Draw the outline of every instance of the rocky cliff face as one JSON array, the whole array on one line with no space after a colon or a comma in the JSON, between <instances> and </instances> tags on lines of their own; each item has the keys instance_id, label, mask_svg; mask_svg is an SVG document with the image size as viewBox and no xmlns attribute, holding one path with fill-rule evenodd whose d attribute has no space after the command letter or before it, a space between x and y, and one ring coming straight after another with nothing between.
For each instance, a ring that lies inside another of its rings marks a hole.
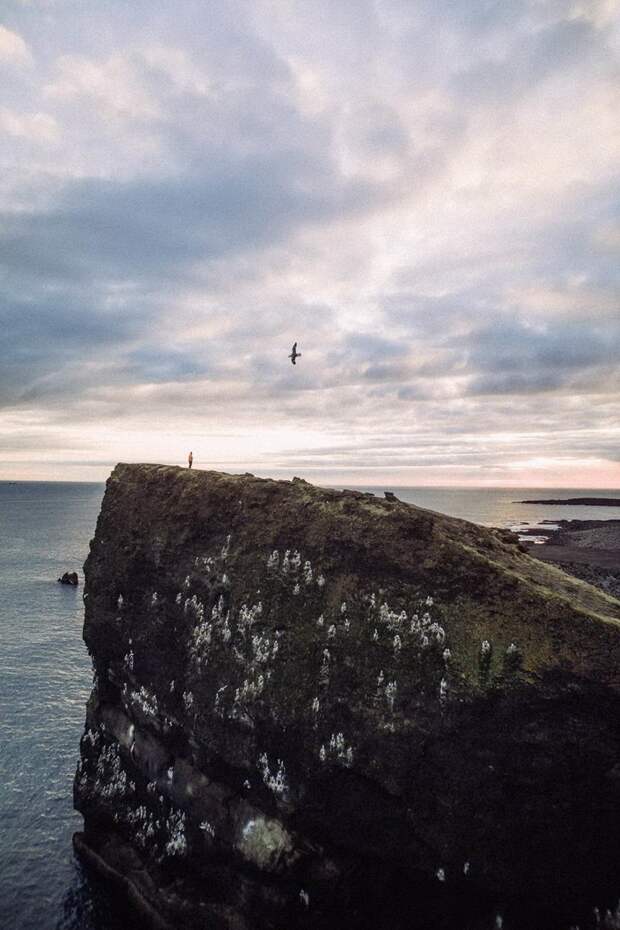
<instances>
[{"instance_id":1,"label":"rocky cliff face","mask_svg":"<svg viewBox=\"0 0 620 930\"><path fill-rule=\"evenodd\" d=\"M620 602L522 553L508 536L403 504L355 492L331 492L297 480L290 483L157 466L122 466L110 478L87 564L84 635L96 674L75 783L75 802L86 824L75 845L99 870L122 886L152 925L160 927L494 927L587 927L592 904L619 890L620 778Z\"/></svg>"}]
</instances>

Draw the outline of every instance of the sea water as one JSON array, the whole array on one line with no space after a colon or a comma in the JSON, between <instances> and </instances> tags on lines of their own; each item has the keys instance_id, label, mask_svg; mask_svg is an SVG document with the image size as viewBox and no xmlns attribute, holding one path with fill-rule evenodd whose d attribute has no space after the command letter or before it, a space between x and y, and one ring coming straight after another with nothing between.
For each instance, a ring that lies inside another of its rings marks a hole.
<instances>
[{"instance_id":1,"label":"sea water","mask_svg":"<svg viewBox=\"0 0 620 930\"><path fill-rule=\"evenodd\" d=\"M541 499L596 498L620 499L620 490L561 489L545 488L500 488L402 487L388 486L382 487L370 486L358 489L370 491L382 497L384 490L391 490L401 500L425 508L487 526L517 529L522 526L539 527L543 521L552 522L559 520L599 520L620 519L620 506L548 505L524 504L520 501Z\"/></svg>"},{"instance_id":2,"label":"sea water","mask_svg":"<svg viewBox=\"0 0 620 930\"><path fill-rule=\"evenodd\" d=\"M71 835L81 827L81 818L73 811L72 788L87 700L92 682L91 663L82 640L82 589L58 584L57 579L64 571L82 570L103 494L103 485L0 482L0 929L11 930L117 930L122 926L105 895L88 881L72 852Z\"/></svg>"},{"instance_id":3,"label":"sea water","mask_svg":"<svg viewBox=\"0 0 620 930\"><path fill-rule=\"evenodd\" d=\"M85 874L72 853L71 834L81 828L81 818L72 809L72 786L91 681L91 664L82 640L82 586L75 588L59 585L56 580L64 571L82 571L104 490L103 485L0 482L0 929L5 930L123 930L130 926L115 907L112 895ZM535 498L594 496L620 497L620 491L517 489L391 488L400 499L486 525L504 526L560 519L620 519L620 508L517 505L513 501ZM383 494L385 487L373 487L374 493Z\"/></svg>"}]
</instances>

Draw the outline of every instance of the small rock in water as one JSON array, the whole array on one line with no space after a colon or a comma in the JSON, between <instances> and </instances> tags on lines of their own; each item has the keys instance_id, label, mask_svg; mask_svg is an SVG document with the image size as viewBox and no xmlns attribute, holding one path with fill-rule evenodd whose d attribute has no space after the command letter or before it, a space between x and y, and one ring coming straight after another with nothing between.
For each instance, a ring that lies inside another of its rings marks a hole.
<instances>
[{"instance_id":1,"label":"small rock in water","mask_svg":"<svg viewBox=\"0 0 620 930\"><path fill-rule=\"evenodd\" d=\"M76 586L79 584L78 574L75 572L65 572L62 577L58 578L58 583L67 585Z\"/></svg>"}]
</instances>

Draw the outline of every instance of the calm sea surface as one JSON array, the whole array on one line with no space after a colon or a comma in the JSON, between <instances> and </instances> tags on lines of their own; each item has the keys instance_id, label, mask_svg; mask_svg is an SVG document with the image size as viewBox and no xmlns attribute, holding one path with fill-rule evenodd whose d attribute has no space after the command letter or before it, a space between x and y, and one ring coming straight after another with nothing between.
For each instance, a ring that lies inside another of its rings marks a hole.
<instances>
[{"instance_id":1,"label":"calm sea surface","mask_svg":"<svg viewBox=\"0 0 620 930\"><path fill-rule=\"evenodd\" d=\"M81 818L72 810L72 785L91 680L90 661L81 638L82 612L81 590L58 585L55 579L67 569L81 571L103 495L103 485L0 482L0 929L5 930L121 930L129 926L97 884L90 883L73 857L70 835L81 826ZM392 488L400 499L487 525L514 526L524 521L535 524L544 519L620 519L620 508L565 507L518 505L512 502L531 497L620 496L620 491L541 490ZM384 487L367 489L382 494Z\"/></svg>"},{"instance_id":2,"label":"calm sea surface","mask_svg":"<svg viewBox=\"0 0 620 930\"><path fill-rule=\"evenodd\" d=\"M65 571L82 568L102 498L103 486L82 484L0 483L0 927L4 930L108 930L118 925L103 896L88 884L73 856L70 835L81 826L81 818L72 811L72 782L84 717L84 708L92 680L90 660L81 639L82 590L59 585L55 580Z\"/></svg>"},{"instance_id":3,"label":"calm sea surface","mask_svg":"<svg viewBox=\"0 0 620 930\"><path fill-rule=\"evenodd\" d=\"M466 520L489 526L518 528L522 524L536 526L542 521L569 519L593 520L620 519L620 507L605 506L593 507L588 506L519 504L518 501L529 499L561 499L581 497L611 498L620 499L620 490L602 490L535 488L412 488L389 486L369 486L361 489L371 491L382 496L385 489L393 491L400 500Z\"/></svg>"}]
</instances>

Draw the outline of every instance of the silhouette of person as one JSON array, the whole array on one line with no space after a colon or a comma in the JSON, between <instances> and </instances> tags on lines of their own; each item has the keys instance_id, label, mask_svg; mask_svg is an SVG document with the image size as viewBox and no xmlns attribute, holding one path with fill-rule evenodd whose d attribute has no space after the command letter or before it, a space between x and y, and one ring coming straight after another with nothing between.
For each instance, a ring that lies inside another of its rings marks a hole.
<instances>
[{"instance_id":1,"label":"silhouette of person","mask_svg":"<svg viewBox=\"0 0 620 930\"><path fill-rule=\"evenodd\" d=\"M188 468L190 469L192 468L193 460L193 453L194 452L190 451L188 457Z\"/></svg>"}]
</instances>

